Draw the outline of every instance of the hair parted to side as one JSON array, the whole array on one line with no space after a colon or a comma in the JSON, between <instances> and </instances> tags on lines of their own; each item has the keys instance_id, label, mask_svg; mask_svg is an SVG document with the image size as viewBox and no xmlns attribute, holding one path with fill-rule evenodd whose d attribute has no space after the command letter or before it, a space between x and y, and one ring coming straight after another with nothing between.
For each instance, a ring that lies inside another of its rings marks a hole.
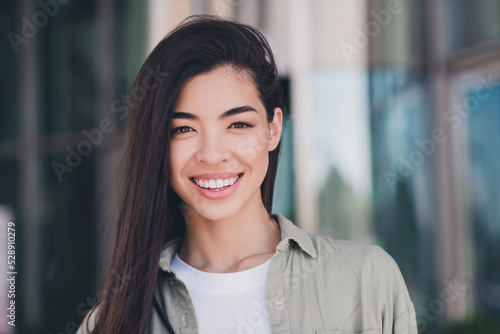
<instances>
[{"instance_id":1,"label":"hair parted to side","mask_svg":"<svg viewBox=\"0 0 500 334\"><path fill-rule=\"evenodd\" d=\"M124 159L123 193L117 225L114 249L106 282L98 306L93 311L97 312L96 324L91 333L145 333L150 322L152 300L159 272L159 260L162 247L167 240L182 234L184 229L184 220L179 209L180 199L169 185L169 155L172 114L181 91L186 81L200 74L207 73L221 66L229 66L250 74L266 110L269 123L273 119L275 107L282 107L282 93L273 54L265 38L255 28L232 21L211 16L190 16L164 38L149 55L141 68L135 81L132 90L146 87L140 100L129 104L130 113L126 153ZM261 188L261 194L264 206L270 215L280 144L269 154L269 166ZM115 279L118 272L120 277L128 277L126 282Z\"/></svg>"}]
</instances>

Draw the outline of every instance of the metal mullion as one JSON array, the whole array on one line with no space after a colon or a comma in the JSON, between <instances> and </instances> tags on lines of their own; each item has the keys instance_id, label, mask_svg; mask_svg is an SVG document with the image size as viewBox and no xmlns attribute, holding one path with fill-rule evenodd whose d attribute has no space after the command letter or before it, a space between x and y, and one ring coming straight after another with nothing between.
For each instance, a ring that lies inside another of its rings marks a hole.
<instances>
[{"instance_id":1,"label":"metal mullion","mask_svg":"<svg viewBox=\"0 0 500 334\"><path fill-rule=\"evenodd\" d=\"M38 95L39 89L37 55L38 57L37 39L35 38L25 45L21 55L22 59L21 98L21 137L25 148L21 155L21 182L20 201L22 228L22 246L23 254L21 266L19 271L23 287L24 307L22 311L26 324L35 325L41 320L40 296L40 253L41 247L39 235L39 218L38 211L40 184L39 166L36 139L38 131L39 101ZM25 17L32 17L35 10L35 1L23 0L21 4L21 11Z\"/></svg>"}]
</instances>

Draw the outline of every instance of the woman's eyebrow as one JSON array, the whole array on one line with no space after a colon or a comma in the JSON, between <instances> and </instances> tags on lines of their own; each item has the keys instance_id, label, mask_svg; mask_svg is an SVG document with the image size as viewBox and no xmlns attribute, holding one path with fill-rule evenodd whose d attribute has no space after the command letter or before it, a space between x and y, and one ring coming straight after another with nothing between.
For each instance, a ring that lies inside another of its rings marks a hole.
<instances>
[{"instance_id":1,"label":"woman's eyebrow","mask_svg":"<svg viewBox=\"0 0 500 334\"><path fill-rule=\"evenodd\" d=\"M229 110L221 114L218 118L220 120L226 119L227 118L241 113L250 111L257 112L257 110L250 106L246 105L244 106L236 107Z\"/></svg>"},{"instance_id":2,"label":"woman's eyebrow","mask_svg":"<svg viewBox=\"0 0 500 334\"><path fill-rule=\"evenodd\" d=\"M219 116L217 119L222 120L227 118L241 113L250 111L257 112L257 110L250 106L246 105L244 106L236 107L226 111ZM174 112L172 117L175 119L199 120L199 117L193 114L187 112L177 111L179 112Z\"/></svg>"},{"instance_id":3,"label":"woman's eyebrow","mask_svg":"<svg viewBox=\"0 0 500 334\"><path fill-rule=\"evenodd\" d=\"M184 119L195 120L199 120L199 117L193 114L185 112L174 112L172 117L174 118L172 119Z\"/></svg>"}]
</instances>

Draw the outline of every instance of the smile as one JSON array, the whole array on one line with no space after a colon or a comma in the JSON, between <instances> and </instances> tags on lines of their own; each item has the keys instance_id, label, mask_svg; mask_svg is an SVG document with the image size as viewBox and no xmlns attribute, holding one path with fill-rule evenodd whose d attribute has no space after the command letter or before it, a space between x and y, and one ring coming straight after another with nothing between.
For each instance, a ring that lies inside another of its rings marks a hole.
<instances>
[{"instance_id":1,"label":"smile","mask_svg":"<svg viewBox=\"0 0 500 334\"><path fill-rule=\"evenodd\" d=\"M225 189L233 185L243 174L244 173L242 173L235 176L227 178L212 179L200 178L192 178L193 182L200 187L205 189L209 189L213 191L220 191Z\"/></svg>"}]
</instances>

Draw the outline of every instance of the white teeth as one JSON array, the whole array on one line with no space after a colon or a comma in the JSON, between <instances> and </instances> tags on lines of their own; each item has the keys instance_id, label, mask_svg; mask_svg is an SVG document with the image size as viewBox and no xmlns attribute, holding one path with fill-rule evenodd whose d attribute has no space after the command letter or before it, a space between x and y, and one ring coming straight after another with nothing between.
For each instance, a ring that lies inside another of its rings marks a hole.
<instances>
[{"instance_id":1,"label":"white teeth","mask_svg":"<svg viewBox=\"0 0 500 334\"><path fill-rule=\"evenodd\" d=\"M201 180L193 179L195 183L199 186L203 188L218 189L233 185L239 177L239 175L237 176L225 179L217 179Z\"/></svg>"}]
</instances>

